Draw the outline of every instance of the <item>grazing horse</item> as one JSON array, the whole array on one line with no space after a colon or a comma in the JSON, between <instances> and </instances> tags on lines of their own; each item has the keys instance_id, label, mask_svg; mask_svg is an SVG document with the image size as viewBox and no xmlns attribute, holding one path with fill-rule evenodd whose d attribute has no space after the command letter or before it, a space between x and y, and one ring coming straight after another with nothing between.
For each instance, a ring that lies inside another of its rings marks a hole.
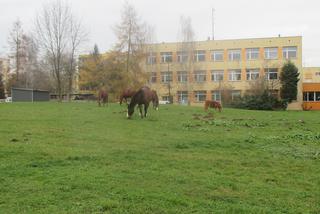
<instances>
[{"instance_id":1,"label":"grazing horse","mask_svg":"<svg viewBox=\"0 0 320 214\"><path fill-rule=\"evenodd\" d=\"M152 98L153 108L157 110L159 109L159 101L157 93L155 90L152 90Z\"/></svg>"},{"instance_id":2,"label":"grazing horse","mask_svg":"<svg viewBox=\"0 0 320 214\"><path fill-rule=\"evenodd\" d=\"M215 101L206 100L205 103L204 108L206 112L208 109L209 108L214 108L216 110L218 109L220 113L222 109L222 108L221 104L219 102Z\"/></svg>"},{"instance_id":3,"label":"grazing horse","mask_svg":"<svg viewBox=\"0 0 320 214\"><path fill-rule=\"evenodd\" d=\"M101 101L102 103L102 105L105 106L108 102L108 92L106 90L100 89L98 93L98 97L97 101L99 106L101 106Z\"/></svg>"},{"instance_id":4,"label":"grazing horse","mask_svg":"<svg viewBox=\"0 0 320 214\"><path fill-rule=\"evenodd\" d=\"M153 92L149 89L151 88L145 86L145 87L140 88L133 96L131 99L129 106L128 104L127 118L131 118L132 114L133 116L135 106L138 105L140 112L141 119L142 118L147 116L147 112L149 105L149 104L152 100L154 95L153 96ZM144 105L144 115L142 112L142 105Z\"/></svg>"},{"instance_id":5,"label":"grazing horse","mask_svg":"<svg viewBox=\"0 0 320 214\"><path fill-rule=\"evenodd\" d=\"M125 90L121 93L119 101L121 106L122 104L123 99L125 99L126 103L127 103L127 99L129 98L133 98L131 97L137 92L134 90L129 88Z\"/></svg>"}]
</instances>

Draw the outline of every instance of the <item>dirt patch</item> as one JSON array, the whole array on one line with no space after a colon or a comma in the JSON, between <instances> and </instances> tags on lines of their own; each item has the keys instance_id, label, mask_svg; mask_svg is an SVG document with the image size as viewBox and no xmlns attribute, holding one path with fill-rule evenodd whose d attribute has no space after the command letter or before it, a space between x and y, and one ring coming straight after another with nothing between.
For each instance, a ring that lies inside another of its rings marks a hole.
<instances>
[{"instance_id":1,"label":"dirt patch","mask_svg":"<svg viewBox=\"0 0 320 214\"><path fill-rule=\"evenodd\" d=\"M193 115L193 120L197 120L204 121L213 120L214 118L214 117L213 113L209 112L209 113L205 115L197 114L193 114L192 117Z\"/></svg>"}]
</instances>

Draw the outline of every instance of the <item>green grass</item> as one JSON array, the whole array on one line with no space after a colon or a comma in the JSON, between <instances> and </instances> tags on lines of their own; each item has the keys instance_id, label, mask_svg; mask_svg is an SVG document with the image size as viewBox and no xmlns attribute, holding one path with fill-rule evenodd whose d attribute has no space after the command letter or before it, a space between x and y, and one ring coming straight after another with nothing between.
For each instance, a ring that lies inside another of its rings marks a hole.
<instances>
[{"instance_id":1,"label":"green grass","mask_svg":"<svg viewBox=\"0 0 320 214\"><path fill-rule=\"evenodd\" d=\"M212 119L202 108L178 106L161 106L158 112L151 109L148 118L140 120L136 111L132 120L126 120L125 107L114 104L106 108L98 108L95 103L14 103L0 105L0 213L235 213L320 213L320 112L271 112L224 109L222 113L214 112Z\"/></svg>"}]
</instances>

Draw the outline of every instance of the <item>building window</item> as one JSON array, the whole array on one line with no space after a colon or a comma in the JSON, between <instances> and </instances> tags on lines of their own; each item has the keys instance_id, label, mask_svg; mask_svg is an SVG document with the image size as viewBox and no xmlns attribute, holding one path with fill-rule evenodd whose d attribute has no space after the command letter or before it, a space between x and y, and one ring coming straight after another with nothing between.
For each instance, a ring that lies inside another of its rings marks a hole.
<instances>
[{"instance_id":1,"label":"building window","mask_svg":"<svg viewBox=\"0 0 320 214\"><path fill-rule=\"evenodd\" d=\"M147 64L156 64L156 53L149 53L149 55L147 57Z\"/></svg>"},{"instance_id":2,"label":"building window","mask_svg":"<svg viewBox=\"0 0 320 214\"><path fill-rule=\"evenodd\" d=\"M203 50L198 50L196 51L195 51L194 55L194 59L196 62L200 62L205 61L205 51Z\"/></svg>"},{"instance_id":3,"label":"building window","mask_svg":"<svg viewBox=\"0 0 320 214\"><path fill-rule=\"evenodd\" d=\"M246 76L247 80L257 80L259 77L259 69L247 69L246 72Z\"/></svg>"},{"instance_id":4,"label":"building window","mask_svg":"<svg viewBox=\"0 0 320 214\"><path fill-rule=\"evenodd\" d=\"M308 92L308 101L315 101L315 99L314 92Z\"/></svg>"},{"instance_id":5,"label":"building window","mask_svg":"<svg viewBox=\"0 0 320 214\"><path fill-rule=\"evenodd\" d=\"M229 81L240 81L241 79L241 70L229 70Z\"/></svg>"},{"instance_id":6,"label":"building window","mask_svg":"<svg viewBox=\"0 0 320 214\"><path fill-rule=\"evenodd\" d=\"M214 71L211 71L211 80L215 82L222 81L224 76L224 71L222 70L218 70Z\"/></svg>"},{"instance_id":7,"label":"building window","mask_svg":"<svg viewBox=\"0 0 320 214\"><path fill-rule=\"evenodd\" d=\"M277 80L278 78L278 69L276 68L269 68L265 69L265 75L267 80Z\"/></svg>"},{"instance_id":8,"label":"building window","mask_svg":"<svg viewBox=\"0 0 320 214\"><path fill-rule=\"evenodd\" d=\"M206 71L195 71L194 74L194 78L196 82L201 83L206 81Z\"/></svg>"},{"instance_id":9,"label":"building window","mask_svg":"<svg viewBox=\"0 0 320 214\"><path fill-rule=\"evenodd\" d=\"M315 97L316 101L320 101L320 92L315 92Z\"/></svg>"},{"instance_id":10,"label":"building window","mask_svg":"<svg viewBox=\"0 0 320 214\"><path fill-rule=\"evenodd\" d=\"M304 92L303 95L303 101L313 102L314 101L320 101L320 93L319 91L317 92Z\"/></svg>"},{"instance_id":11,"label":"building window","mask_svg":"<svg viewBox=\"0 0 320 214\"><path fill-rule=\"evenodd\" d=\"M221 101L221 91L212 91L212 100L217 101Z\"/></svg>"},{"instance_id":12,"label":"building window","mask_svg":"<svg viewBox=\"0 0 320 214\"><path fill-rule=\"evenodd\" d=\"M186 83L188 80L188 73L185 71L180 71L177 73L178 75L177 74L178 78L178 82L182 83Z\"/></svg>"},{"instance_id":13,"label":"building window","mask_svg":"<svg viewBox=\"0 0 320 214\"><path fill-rule=\"evenodd\" d=\"M188 92L186 91L179 91L177 92L178 98L178 102L181 104L187 104L188 102Z\"/></svg>"},{"instance_id":14,"label":"building window","mask_svg":"<svg viewBox=\"0 0 320 214\"><path fill-rule=\"evenodd\" d=\"M206 99L206 91L196 91L194 92L195 96L195 101L198 102L204 102Z\"/></svg>"},{"instance_id":15,"label":"building window","mask_svg":"<svg viewBox=\"0 0 320 214\"><path fill-rule=\"evenodd\" d=\"M224 54L223 50L215 50L211 52L211 60L216 61L223 61L223 54Z\"/></svg>"},{"instance_id":16,"label":"building window","mask_svg":"<svg viewBox=\"0 0 320 214\"><path fill-rule=\"evenodd\" d=\"M177 52L177 61L180 63L187 62L188 60L188 53L185 51L179 51L181 52Z\"/></svg>"},{"instance_id":17,"label":"building window","mask_svg":"<svg viewBox=\"0 0 320 214\"><path fill-rule=\"evenodd\" d=\"M308 92L303 92L303 101L308 101Z\"/></svg>"},{"instance_id":18,"label":"building window","mask_svg":"<svg viewBox=\"0 0 320 214\"><path fill-rule=\"evenodd\" d=\"M231 92L231 98L233 101L239 99L241 96L241 91L237 90L235 90Z\"/></svg>"},{"instance_id":19,"label":"building window","mask_svg":"<svg viewBox=\"0 0 320 214\"><path fill-rule=\"evenodd\" d=\"M265 59L278 59L278 48L274 47L270 47L272 48L264 48Z\"/></svg>"},{"instance_id":20,"label":"building window","mask_svg":"<svg viewBox=\"0 0 320 214\"><path fill-rule=\"evenodd\" d=\"M161 72L161 82L163 83L167 83L172 81L172 72Z\"/></svg>"},{"instance_id":21,"label":"building window","mask_svg":"<svg viewBox=\"0 0 320 214\"><path fill-rule=\"evenodd\" d=\"M163 52L159 53L161 54L161 63L165 63L172 62L172 52Z\"/></svg>"},{"instance_id":22,"label":"building window","mask_svg":"<svg viewBox=\"0 0 320 214\"><path fill-rule=\"evenodd\" d=\"M236 49L232 50L228 50L228 57L229 61L239 61L241 58L241 50L239 49Z\"/></svg>"},{"instance_id":23,"label":"building window","mask_svg":"<svg viewBox=\"0 0 320 214\"><path fill-rule=\"evenodd\" d=\"M172 101L171 96L162 96L162 101L166 101L170 103L171 103L171 99Z\"/></svg>"},{"instance_id":24,"label":"building window","mask_svg":"<svg viewBox=\"0 0 320 214\"><path fill-rule=\"evenodd\" d=\"M151 83L156 83L157 81L157 73L155 72L151 72L150 78L149 81Z\"/></svg>"},{"instance_id":25,"label":"building window","mask_svg":"<svg viewBox=\"0 0 320 214\"><path fill-rule=\"evenodd\" d=\"M297 56L297 47L283 47L283 58L288 59L296 58Z\"/></svg>"},{"instance_id":26,"label":"building window","mask_svg":"<svg viewBox=\"0 0 320 214\"><path fill-rule=\"evenodd\" d=\"M259 48L249 48L247 49L246 50L246 59L249 60L255 60L259 58Z\"/></svg>"}]
</instances>

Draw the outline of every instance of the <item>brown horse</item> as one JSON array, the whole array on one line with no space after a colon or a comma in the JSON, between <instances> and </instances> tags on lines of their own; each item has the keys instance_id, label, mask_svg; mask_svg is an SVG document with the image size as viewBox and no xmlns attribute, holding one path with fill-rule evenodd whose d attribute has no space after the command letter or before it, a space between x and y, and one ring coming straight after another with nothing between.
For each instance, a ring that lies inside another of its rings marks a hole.
<instances>
[{"instance_id":1,"label":"brown horse","mask_svg":"<svg viewBox=\"0 0 320 214\"><path fill-rule=\"evenodd\" d=\"M121 93L119 101L121 106L122 104L123 99L125 99L126 103L127 103L127 99L129 98L133 98L131 97L137 92L134 90L129 88L125 90Z\"/></svg>"},{"instance_id":2,"label":"brown horse","mask_svg":"<svg viewBox=\"0 0 320 214\"><path fill-rule=\"evenodd\" d=\"M108 102L108 92L106 90L100 89L98 93L98 96L97 101L99 106L101 106L101 102L104 107Z\"/></svg>"},{"instance_id":3,"label":"brown horse","mask_svg":"<svg viewBox=\"0 0 320 214\"><path fill-rule=\"evenodd\" d=\"M157 93L155 90L152 90L152 98L153 108L157 110L159 109L159 101Z\"/></svg>"},{"instance_id":4,"label":"brown horse","mask_svg":"<svg viewBox=\"0 0 320 214\"><path fill-rule=\"evenodd\" d=\"M132 96L130 103L128 106L127 116L129 119L133 115L135 106L138 105L140 112L141 119L142 118L147 116L147 112L149 105L149 103L153 100L154 94L150 89L150 88L145 86L141 88ZM144 113L143 115L142 109L142 105L144 105Z\"/></svg>"},{"instance_id":5,"label":"brown horse","mask_svg":"<svg viewBox=\"0 0 320 214\"><path fill-rule=\"evenodd\" d=\"M222 108L221 104L219 102L215 101L206 100L205 103L204 108L206 112L208 109L209 108L214 108L216 110L218 109L220 113L222 109Z\"/></svg>"}]
</instances>

